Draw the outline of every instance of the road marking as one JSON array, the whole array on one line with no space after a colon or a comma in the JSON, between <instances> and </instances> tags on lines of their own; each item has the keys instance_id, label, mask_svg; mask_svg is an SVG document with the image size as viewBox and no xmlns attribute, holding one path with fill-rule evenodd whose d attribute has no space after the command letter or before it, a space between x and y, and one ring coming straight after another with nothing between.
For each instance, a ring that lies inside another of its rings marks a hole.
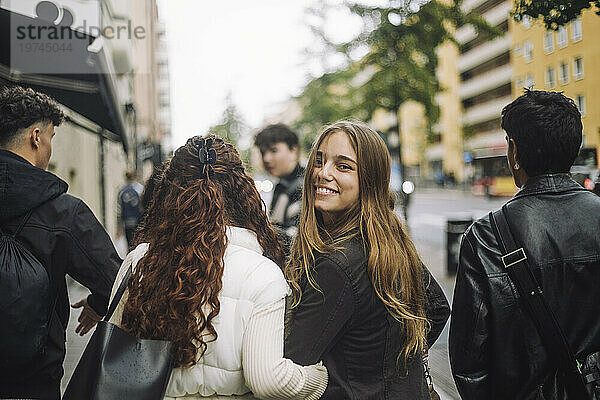
<instances>
[{"instance_id":1,"label":"road marking","mask_svg":"<svg viewBox=\"0 0 600 400\"><path fill-rule=\"evenodd\" d=\"M446 224L447 217L443 215L428 213L424 213L409 217L409 224L412 226L420 226L424 225L433 226L439 228L445 228Z\"/></svg>"}]
</instances>

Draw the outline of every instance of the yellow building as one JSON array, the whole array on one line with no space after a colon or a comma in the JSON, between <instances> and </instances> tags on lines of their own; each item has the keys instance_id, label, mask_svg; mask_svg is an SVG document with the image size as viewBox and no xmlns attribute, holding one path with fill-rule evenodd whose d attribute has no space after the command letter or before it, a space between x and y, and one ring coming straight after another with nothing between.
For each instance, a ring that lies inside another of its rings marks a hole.
<instances>
[{"instance_id":1,"label":"yellow building","mask_svg":"<svg viewBox=\"0 0 600 400\"><path fill-rule=\"evenodd\" d=\"M526 19L521 23L515 23L510 14L513 4L512 0L463 0L463 11L479 14L492 25L504 32L502 36L491 39L478 35L471 26L466 25L456 28L455 37L458 47L453 43L443 44L438 50L439 64L437 74L443 91L436 96L440 109L440 119L433 129L439 140L428 144L424 151L424 161L429 167L429 179L440 174L452 174L460 181L472 181L474 192L509 195L517 191L506 165L506 142L500 125L502 108L523 93L523 87L532 87L536 89L561 91L576 102L582 112L584 129L583 156L575 162L598 169L598 148L600 144L600 64L600 45L596 42L600 34L600 19L593 10L585 10L580 18L555 32L546 30L542 22Z\"/></svg>"},{"instance_id":2,"label":"yellow building","mask_svg":"<svg viewBox=\"0 0 600 400\"><path fill-rule=\"evenodd\" d=\"M556 31L546 30L540 20L531 21L527 19L520 23L512 21L510 27L513 39L511 55L511 63L513 67L512 94L514 99L522 94L524 86L542 90L561 91L576 102L583 116L584 133L583 148L592 149L595 154L600 146L600 73L600 45L597 40L600 36L600 18L593 10L587 9L582 13L581 17ZM599 164L596 155L595 166Z\"/></svg>"},{"instance_id":3,"label":"yellow building","mask_svg":"<svg viewBox=\"0 0 600 400\"><path fill-rule=\"evenodd\" d=\"M443 89L436 97L440 110L440 117L437 129L441 134L439 143L433 143L427 151L431 171L443 174L452 174L461 182L464 177L464 172L462 156L463 150L463 136L461 128L461 118L462 106L459 95L460 79L458 68L459 51L455 43L446 43L438 48L437 52L439 60L437 74L440 84Z\"/></svg>"},{"instance_id":4,"label":"yellow building","mask_svg":"<svg viewBox=\"0 0 600 400\"><path fill-rule=\"evenodd\" d=\"M400 107L399 114L399 121L400 125L402 160L405 167L412 168L415 172L420 170L423 157L425 143L426 129L425 107L422 104L414 101L407 101Z\"/></svg>"},{"instance_id":5,"label":"yellow building","mask_svg":"<svg viewBox=\"0 0 600 400\"><path fill-rule=\"evenodd\" d=\"M492 39L484 35L479 35L471 25L458 26L454 33L456 43L446 43L439 47L437 53L439 61L437 75L443 91L436 96L440 109L440 118L434 129L439 138L437 142L431 143L425 151L425 158L429 166L430 175L440 181L442 175L453 176L459 182L481 181L491 186L490 194L513 193L513 186L510 179L508 189L497 190L499 186L484 177L507 175L505 158L506 144L500 127L501 109L511 101L511 88L512 68L510 63L511 36L509 29L510 12L512 4L511 0L464 0L462 4L462 12L477 14L504 34Z\"/></svg>"}]
</instances>

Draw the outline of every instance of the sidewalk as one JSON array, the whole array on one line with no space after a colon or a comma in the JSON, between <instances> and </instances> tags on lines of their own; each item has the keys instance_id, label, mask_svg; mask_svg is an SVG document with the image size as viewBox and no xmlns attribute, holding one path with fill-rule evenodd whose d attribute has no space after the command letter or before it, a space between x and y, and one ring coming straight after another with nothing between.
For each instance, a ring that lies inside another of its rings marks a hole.
<instances>
[{"instance_id":1,"label":"sidewalk","mask_svg":"<svg viewBox=\"0 0 600 400\"><path fill-rule=\"evenodd\" d=\"M439 338L434 345L429 351L429 363L434 386L443 400L460 400L452 375L449 361L448 348L448 337L450 320L449 320ZM445 258L443 249L435 248L423 244L417 241L415 244L420 255L423 261L442 288L450 304L452 303L452 299L455 281L454 277L448 277L445 270Z\"/></svg>"},{"instance_id":2,"label":"sidewalk","mask_svg":"<svg viewBox=\"0 0 600 400\"><path fill-rule=\"evenodd\" d=\"M61 391L64 392L71 376L84 350L87 343L95 328L83 337L75 333L75 329L77 325L77 320L82 309L71 309L66 335L66 357L63 365L65 374L61 382ZM67 276L67 282L69 299L72 304L87 296L89 291L71 278Z\"/></svg>"}]
</instances>

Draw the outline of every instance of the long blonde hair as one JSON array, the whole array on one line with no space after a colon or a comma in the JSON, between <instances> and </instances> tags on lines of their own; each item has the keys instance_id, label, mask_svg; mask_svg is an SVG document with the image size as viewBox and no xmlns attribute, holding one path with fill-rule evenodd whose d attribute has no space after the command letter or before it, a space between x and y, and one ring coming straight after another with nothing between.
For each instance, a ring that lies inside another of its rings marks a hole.
<instances>
[{"instance_id":1,"label":"long blonde hair","mask_svg":"<svg viewBox=\"0 0 600 400\"><path fill-rule=\"evenodd\" d=\"M314 145L309 158L303 185L302 210L298 234L293 243L289 261L285 269L285 274L293 290L294 299L293 306L299 305L302 294L299 282L302 276L306 276L308 283L316 289L320 290L311 275L311 268L314 264L314 252L329 253L338 248L337 244L359 234L368 254L368 271L375 292L392 316L404 326L406 342L399 355L405 362L415 355L421 353L425 346L428 324L425 314L425 292L423 284L423 268L415 247L398 217L392 209L393 195L389 188L391 165L390 155L385 144L378 134L363 123L357 122L339 121L324 128ZM344 132L348 137L357 155L359 186L359 201L347 210L338 222L326 230L321 222L319 211L315 210L315 191L312 176L317 150L325 138L335 132Z\"/></svg>"}]
</instances>

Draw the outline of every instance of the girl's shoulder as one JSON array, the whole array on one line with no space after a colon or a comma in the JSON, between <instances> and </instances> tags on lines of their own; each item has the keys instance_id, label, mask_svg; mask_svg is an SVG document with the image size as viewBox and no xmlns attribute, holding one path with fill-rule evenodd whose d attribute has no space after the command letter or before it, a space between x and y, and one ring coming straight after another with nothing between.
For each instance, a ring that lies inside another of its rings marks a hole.
<instances>
[{"instance_id":1,"label":"girl's shoulder","mask_svg":"<svg viewBox=\"0 0 600 400\"><path fill-rule=\"evenodd\" d=\"M277 264L265 256L249 250L241 248L237 248L233 251L227 252L224 259L224 270L222 279L223 285L223 295L236 298L249 300L258 305L272 302L285 297L289 292L289 288L282 271Z\"/></svg>"},{"instance_id":2,"label":"girl's shoulder","mask_svg":"<svg viewBox=\"0 0 600 400\"><path fill-rule=\"evenodd\" d=\"M335 245L336 249L330 255L330 256L343 259L344 260L349 260L355 262L359 260L366 259L368 253L366 247L366 243L364 243L360 235L356 235L345 240Z\"/></svg>"},{"instance_id":3,"label":"girl's shoulder","mask_svg":"<svg viewBox=\"0 0 600 400\"><path fill-rule=\"evenodd\" d=\"M335 248L332 252L324 253L317 253L315 260L317 264L328 263L332 263L346 272L349 272L355 269L360 268L368 262L368 255L360 236L356 236L349 238L335 244Z\"/></svg>"}]
</instances>

